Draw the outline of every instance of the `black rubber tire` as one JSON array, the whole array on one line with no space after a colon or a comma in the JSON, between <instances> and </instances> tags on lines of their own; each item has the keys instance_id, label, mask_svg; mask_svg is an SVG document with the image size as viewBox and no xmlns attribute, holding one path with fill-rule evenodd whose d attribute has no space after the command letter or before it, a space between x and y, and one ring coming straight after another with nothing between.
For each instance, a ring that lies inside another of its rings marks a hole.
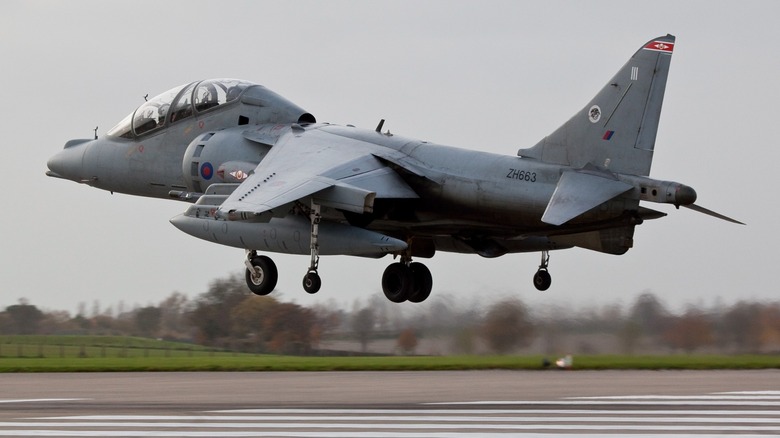
<instances>
[{"instance_id":1,"label":"black rubber tire","mask_svg":"<svg viewBox=\"0 0 780 438\"><path fill-rule=\"evenodd\" d=\"M537 290L542 291L546 291L551 285L552 281L551 277L549 273L546 269L541 269L536 272L533 278L533 283Z\"/></svg>"},{"instance_id":2,"label":"black rubber tire","mask_svg":"<svg viewBox=\"0 0 780 438\"><path fill-rule=\"evenodd\" d=\"M414 262L409 265L412 273L413 283L412 291L408 297L408 301L414 303L420 303L424 301L429 297L432 290L433 282L431 273L427 266L421 263Z\"/></svg>"},{"instance_id":3,"label":"black rubber tire","mask_svg":"<svg viewBox=\"0 0 780 438\"><path fill-rule=\"evenodd\" d=\"M317 272L311 271L304 276L302 284L305 291L310 294L315 294L320 290L321 286L321 279Z\"/></svg>"},{"instance_id":4,"label":"black rubber tire","mask_svg":"<svg viewBox=\"0 0 780 438\"><path fill-rule=\"evenodd\" d=\"M245 277L248 288L256 295L263 296L270 294L275 289L278 279L278 271L274 262L268 256L257 256L252 259L251 263L254 267L259 268L259 278L255 278L250 270L246 268Z\"/></svg>"},{"instance_id":5,"label":"black rubber tire","mask_svg":"<svg viewBox=\"0 0 780 438\"><path fill-rule=\"evenodd\" d=\"M382 277L382 288L387 299L395 303L401 303L407 300L413 289L413 276L410 268L402 263L393 263L386 268Z\"/></svg>"}]
</instances>

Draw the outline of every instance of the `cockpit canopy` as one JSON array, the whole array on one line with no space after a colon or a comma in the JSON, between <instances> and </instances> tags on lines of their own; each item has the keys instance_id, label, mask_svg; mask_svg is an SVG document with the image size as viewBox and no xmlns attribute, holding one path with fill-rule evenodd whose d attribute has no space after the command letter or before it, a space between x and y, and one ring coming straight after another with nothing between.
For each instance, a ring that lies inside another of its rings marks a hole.
<instances>
[{"instance_id":1,"label":"cockpit canopy","mask_svg":"<svg viewBox=\"0 0 780 438\"><path fill-rule=\"evenodd\" d=\"M179 86L165 92L147 101L108 132L108 136L118 137L131 139L145 134L169 124L178 122L194 115L208 111L221 105L235 101L245 89L254 84L245 81L234 79L211 79Z\"/></svg>"}]
</instances>

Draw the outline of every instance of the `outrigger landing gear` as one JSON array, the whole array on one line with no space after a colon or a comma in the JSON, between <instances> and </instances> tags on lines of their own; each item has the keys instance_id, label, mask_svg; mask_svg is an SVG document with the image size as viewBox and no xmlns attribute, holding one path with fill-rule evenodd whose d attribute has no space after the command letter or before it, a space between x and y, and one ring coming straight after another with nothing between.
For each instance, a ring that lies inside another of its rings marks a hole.
<instances>
[{"instance_id":1,"label":"outrigger landing gear","mask_svg":"<svg viewBox=\"0 0 780 438\"><path fill-rule=\"evenodd\" d=\"M311 256L310 265L307 272L304 277L302 282L304 290L309 294L313 294L319 291L321 286L321 280L318 274L319 251L318 240L318 227L321 220L320 205L316 204L313 201L309 215L311 223L311 235L310 242Z\"/></svg>"},{"instance_id":2,"label":"outrigger landing gear","mask_svg":"<svg viewBox=\"0 0 780 438\"><path fill-rule=\"evenodd\" d=\"M246 270L245 276L247 285L254 294L263 296L267 295L273 291L277 283L278 277L278 271L274 262L268 256L258 256L256 251L252 250L247 250L247 255L245 260Z\"/></svg>"},{"instance_id":3,"label":"outrigger landing gear","mask_svg":"<svg viewBox=\"0 0 780 438\"><path fill-rule=\"evenodd\" d=\"M533 282L535 287L540 291L544 291L548 289L551 285L552 280L547 268L549 263L549 251L542 251L541 259L541 263L538 270L535 274L533 278Z\"/></svg>"}]
</instances>

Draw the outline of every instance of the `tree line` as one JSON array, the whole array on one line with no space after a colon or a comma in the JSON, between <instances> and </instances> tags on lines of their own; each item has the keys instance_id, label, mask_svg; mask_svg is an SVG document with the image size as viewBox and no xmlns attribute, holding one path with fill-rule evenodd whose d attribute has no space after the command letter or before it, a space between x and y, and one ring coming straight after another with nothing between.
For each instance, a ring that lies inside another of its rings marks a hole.
<instances>
[{"instance_id":1,"label":"tree line","mask_svg":"<svg viewBox=\"0 0 780 438\"><path fill-rule=\"evenodd\" d=\"M531 309L517 298L501 300L483 307L472 304L466 305L444 294L433 298L424 306L413 307L394 305L380 296L373 297L364 305L358 302L349 310L327 305L306 307L269 296L259 297L248 293L241 276L231 276L212 281L207 291L192 299L176 291L155 305L125 309L123 304L103 309L96 301L89 316L82 302L75 317L64 311L44 311L23 299L0 312L0 335L41 334L50 335L77 334L138 336L182 341L243 352L291 354L479 354L483 353L510 354L620 353L625 354L710 352L715 353L780 353L780 302L740 301L732 305L716 305L709 308L690 306L681 312L672 312L653 292L639 294L630 306L611 305L577 310L552 306Z\"/></svg>"}]
</instances>

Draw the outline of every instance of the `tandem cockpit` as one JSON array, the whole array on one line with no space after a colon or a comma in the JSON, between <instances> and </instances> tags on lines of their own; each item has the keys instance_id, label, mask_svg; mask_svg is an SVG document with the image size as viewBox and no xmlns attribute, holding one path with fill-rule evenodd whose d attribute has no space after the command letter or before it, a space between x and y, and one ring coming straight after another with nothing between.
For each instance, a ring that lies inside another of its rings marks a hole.
<instances>
[{"instance_id":1,"label":"tandem cockpit","mask_svg":"<svg viewBox=\"0 0 780 438\"><path fill-rule=\"evenodd\" d=\"M234 79L210 79L178 86L159 95L147 101L110 130L106 135L113 137L132 139L162 128L167 125L174 124L193 116L236 101L245 90L255 84L245 81Z\"/></svg>"},{"instance_id":2,"label":"tandem cockpit","mask_svg":"<svg viewBox=\"0 0 780 438\"><path fill-rule=\"evenodd\" d=\"M243 149L250 155L241 159L255 164L259 156L256 150L244 147L246 142L271 142L261 134L245 134L270 126L316 123L316 119L310 113L262 85L242 80L221 78L197 81L178 86L147 100L103 136L90 139L77 139L68 141L62 151L48 161L49 176L72 180L113 192L160 197L168 197L171 190L180 190L188 187L187 178L191 178L192 168L199 170L202 164L206 170L215 164L200 156L210 151ZM245 166L240 169L246 173L250 168ZM186 154L191 144L193 153ZM190 162L194 155L197 162ZM244 135L251 135L248 141Z\"/></svg>"}]
</instances>

